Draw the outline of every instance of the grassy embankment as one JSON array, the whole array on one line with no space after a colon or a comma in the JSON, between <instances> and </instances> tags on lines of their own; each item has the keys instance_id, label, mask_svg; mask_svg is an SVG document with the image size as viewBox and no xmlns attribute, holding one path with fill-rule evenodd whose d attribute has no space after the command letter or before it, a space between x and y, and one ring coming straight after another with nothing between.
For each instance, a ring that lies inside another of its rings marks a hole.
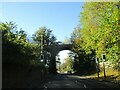
<instances>
[{"instance_id":1,"label":"grassy embankment","mask_svg":"<svg viewBox=\"0 0 120 90\"><path fill-rule=\"evenodd\" d=\"M115 70L111 68L106 67L105 70L106 78L104 77L104 73L102 65L100 65L100 66L99 79L98 77L98 73L93 74L85 76L87 77L85 78L89 78L98 80L103 81L101 80L113 82L119 84L120 84L120 71L116 70Z\"/></svg>"}]
</instances>

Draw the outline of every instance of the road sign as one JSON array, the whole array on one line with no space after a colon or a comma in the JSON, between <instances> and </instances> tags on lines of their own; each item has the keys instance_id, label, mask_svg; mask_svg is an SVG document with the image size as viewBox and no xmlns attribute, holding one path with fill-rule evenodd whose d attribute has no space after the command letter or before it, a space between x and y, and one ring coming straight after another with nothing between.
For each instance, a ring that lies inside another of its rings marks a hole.
<instances>
[{"instance_id":1,"label":"road sign","mask_svg":"<svg viewBox=\"0 0 120 90\"><path fill-rule=\"evenodd\" d=\"M105 54L102 54L102 60L105 61L106 59L106 58Z\"/></svg>"},{"instance_id":2,"label":"road sign","mask_svg":"<svg viewBox=\"0 0 120 90\"><path fill-rule=\"evenodd\" d=\"M43 61L44 63L44 55L41 55L40 59L42 63Z\"/></svg>"},{"instance_id":3,"label":"road sign","mask_svg":"<svg viewBox=\"0 0 120 90\"><path fill-rule=\"evenodd\" d=\"M98 63L98 57L96 57L96 63Z\"/></svg>"}]
</instances>

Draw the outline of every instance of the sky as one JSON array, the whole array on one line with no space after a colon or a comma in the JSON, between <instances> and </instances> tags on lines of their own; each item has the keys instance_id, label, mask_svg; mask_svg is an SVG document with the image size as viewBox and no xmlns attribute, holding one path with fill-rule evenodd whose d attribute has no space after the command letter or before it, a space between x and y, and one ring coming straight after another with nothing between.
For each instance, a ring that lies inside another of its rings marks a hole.
<instances>
[{"instance_id":1,"label":"sky","mask_svg":"<svg viewBox=\"0 0 120 90\"><path fill-rule=\"evenodd\" d=\"M3 3L2 4L2 16L3 16L1 21L4 22L8 21L7 22L11 21L15 22L18 26L18 29L21 28L29 35L27 36L32 36L39 28L44 26L51 30L52 30L53 35L56 36L58 42L59 41L64 41L65 37L70 38L70 36L74 29L80 22L79 23L80 17L80 12L82 12L82 7L84 3L85 2L5 2Z\"/></svg>"},{"instance_id":2,"label":"sky","mask_svg":"<svg viewBox=\"0 0 120 90\"><path fill-rule=\"evenodd\" d=\"M64 51L60 51L58 54L60 57L61 64L62 64L66 61L64 59L68 57L69 55L67 54L71 52L68 50L62 50Z\"/></svg>"},{"instance_id":3,"label":"sky","mask_svg":"<svg viewBox=\"0 0 120 90\"><path fill-rule=\"evenodd\" d=\"M21 27L27 34L29 37L33 34L41 27L45 26L49 29L52 30L53 35L57 38L57 41L64 41L65 38L70 38L70 36L74 29L79 23L80 25L79 19L80 21L80 12L82 12L82 7L84 4L84 2L9 2L0 3L0 9L2 13L0 16L2 16L2 19L0 18L2 22L8 22L12 21L16 23L19 30ZM60 55L61 62L64 62L64 57L65 59L68 55L67 53L70 51L62 51L58 54Z\"/></svg>"}]
</instances>

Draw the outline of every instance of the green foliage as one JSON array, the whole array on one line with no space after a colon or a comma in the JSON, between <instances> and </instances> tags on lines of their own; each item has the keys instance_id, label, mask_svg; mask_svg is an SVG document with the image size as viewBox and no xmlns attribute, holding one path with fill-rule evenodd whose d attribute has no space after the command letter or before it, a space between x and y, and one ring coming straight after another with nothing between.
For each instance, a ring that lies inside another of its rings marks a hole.
<instances>
[{"instance_id":1,"label":"green foliage","mask_svg":"<svg viewBox=\"0 0 120 90\"><path fill-rule=\"evenodd\" d=\"M59 53L56 57L56 64L58 67L61 63L60 60L60 56Z\"/></svg>"},{"instance_id":2,"label":"green foliage","mask_svg":"<svg viewBox=\"0 0 120 90\"><path fill-rule=\"evenodd\" d=\"M83 8L84 10L81 14L80 22L82 26L81 30L80 28L79 28L73 32L72 37L73 37L72 39L74 43L73 43L74 45L73 50L74 50L79 53L82 52L79 50L83 50L87 54L94 53L91 51L95 51L95 54L92 56L96 55L101 61L102 55L102 54L106 54L106 60L115 64L117 64L114 66L120 67L118 63L120 62L119 55L119 46L120 38L119 40L120 31L119 33L120 28L119 23L119 10L120 10L118 6L119 6L119 3L117 2L88 2L86 3L85 3Z\"/></svg>"},{"instance_id":3,"label":"green foliage","mask_svg":"<svg viewBox=\"0 0 120 90\"><path fill-rule=\"evenodd\" d=\"M64 63L60 66L60 70L61 72L65 72L69 71L74 72L73 66L74 62L72 58L71 57L67 57L66 59L65 57L65 63Z\"/></svg>"},{"instance_id":4,"label":"green foliage","mask_svg":"<svg viewBox=\"0 0 120 90\"><path fill-rule=\"evenodd\" d=\"M48 45L52 45L56 44L56 37L52 34L52 30L45 28L47 27L42 27L40 28L39 28L33 36L34 41L37 43L40 48L39 51L39 58L40 56L40 55L44 55L44 62L45 64L49 62L50 60L51 52L49 52L48 48L47 50Z\"/></svg>"},{"instance_id":5,"label":"green foliage","mask_svg":"<svg viewBox=\"0 0 120 90\"><path fill-rule=\"evenodd\" d=\"M65 38L63 44L70 44L71 42L69 38Z\"/></svg>"},{"instance_id":6,"label":"green foliage","mask_svg":"<svg viewBox=\"0 0 120 90\"><path fill-rule=\"evenodd\" d=\"M55 36L53 36L52 31L48 29L45 27L40 28L35 34L33 37L34 41L35 42L29 42L28 37L27 39L27 35L24 30L20 29L20 30L17 29L17 25L13 22L9 22L3 23L1 21L0 26L0 32L2 32L2 63L4 67L9 66L15 65L20 66L18 65L23 66L21 65L26 66L39 66L43 68L43 69L46 68L44 64L40 62L41 49L40 46L44 47L43 48L44 54L44 60L45 64L47 63L48 65L48 61L46 60L50 60L50 55L51 53L47 51L47 46L50 45L54 45L56 40ZM42 38L43 40L42 45L40 44ZM42 35L43 37L40 36Z\"/></svg>"},{"instance_id":7,"label":"green foliage","mask_svg":"<svg viewBox=\"0 0 120 90\"><path fill-rule=\"evenodd\" d=\"M4 23L0 23L0 30L2 33L2 54L3 64L22 64L20 65L28 64L26 65L32 64L36 64L38 63L36 58L38 58L38 55L36 54L38 46L35 44L31 43L27 41L27 35L21 28L18 32L17 27L17 25L15 23L11 22L8 23L8 22Z\"/></svg>"},{"instance_id":8,"label":"green foliage","mask_svg":"<svg viewBox=\"0 0 120 90\"><path fill-rule=\"evenodd\" d=\"M41 40L42 38L43 40L44 46L50 45L55 43L56 39L56 37L52 34L52 30L45 28L47 27L42 27L40 28L39 28L33 36L35 36L33 38L36 42L40 44Z\"/></svg>"}]
</instances>

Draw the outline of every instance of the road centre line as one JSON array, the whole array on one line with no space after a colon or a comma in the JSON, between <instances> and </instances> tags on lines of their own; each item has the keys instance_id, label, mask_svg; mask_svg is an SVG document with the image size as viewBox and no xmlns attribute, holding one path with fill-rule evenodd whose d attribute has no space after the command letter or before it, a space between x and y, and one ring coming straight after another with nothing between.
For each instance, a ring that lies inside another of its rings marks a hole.
<instances>
[{"instance_id":1,"label":"road centre line","mask_svg":"<svg viewBox=\"0 0 120 90\"><path fill-rule=\"evenodd\" d=\"M84 83L84 88L88 88L87 87Z\"/></svg>"}]
</instances>

